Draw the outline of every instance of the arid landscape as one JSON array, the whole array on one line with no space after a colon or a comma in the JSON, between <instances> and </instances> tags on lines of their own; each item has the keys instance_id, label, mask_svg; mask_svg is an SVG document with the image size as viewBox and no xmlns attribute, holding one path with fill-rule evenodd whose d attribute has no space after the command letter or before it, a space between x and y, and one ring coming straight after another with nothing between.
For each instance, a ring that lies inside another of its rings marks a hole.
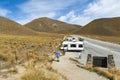
<instances>
[{"instance_id":1,"label":"arid landscape","mask_svg":"<svg viewBox=\"0 0 120 80\"><path fill-rule=\"evenodd\" d=\"M64 80L64 77L60 76L57 75L59 75L56 70L54 70L51 66L51 57L54 50L56 50L56 47L53 47L59 45L63 37L63 35L55 35L47 34L47 37L46 34L43 33L41 34L45 36L24 36L0 35L0 80L40 80L38 79L47 80L57 80L62 79Z\"/></svg>"},{"instance_id":2,"label":"arid landscape","mask_svg":"<svg viewBox=\"0 0 120 80\"><path fill-rule=\"evenodd\" d=\"M0 80L120 80L120 0L0 0Z\"/></svg>"},{"instance_id":3,"label":"arid landscape","mask_svg":"<svg viewBox=\"0 0 120 80\"><path fill-rule=\"evenodd\" d=\"M0 80L37 80L41 79L44 80L57 80L62 79L60 80L65 80L64 76L57 76L60 75L58 72L51 67L52 62L51 61L52 58L50 57L54 54L53 51L58 49L55 47L58 46L62 40L65 35L61 34L56 34L41 32L37 32L23 26L11 20L1 17L0 18Z\"/></svg>"},{"instance_id":4,"label":"arid landscape","mask_svg":"<svg viewBox=\"0 0 120 80\"><path fill-rule=\"evenodd\" d=\"M60 45L63 40L64 37L70 35L75 34L104 41L109 42L120 44L120 22L119 24L120 18L100 19L95 20L84 26L74 25L75 24L70 24L63 22L44 17L42 18L36 19L24 25L19 24L16 22L6 18L2 17L0 17L0 71L0 80L67 80L66 76L65 76L57 71L56 69L53 69L52 64L52 59L56 50L58 50ZM74 64L70 64L68 65L72 65ZM62 52L61 52L61 53L65 54Z\"/></svg>"},{"instance_id":5,"label":"arid landscape","mask_svg":"<svg viewBox=\"0 0 120 80\"><path fill-rule=\"evenodd\" d=\"M79 29L72 33L78 34L89 37L105 41L113 42L114 43L118 43L119 45L120 41L120 18L118 17L119 18L115 17L117 18L106 18L98 19L94 20L83 27Z\"/></svg>"}]
</instances>

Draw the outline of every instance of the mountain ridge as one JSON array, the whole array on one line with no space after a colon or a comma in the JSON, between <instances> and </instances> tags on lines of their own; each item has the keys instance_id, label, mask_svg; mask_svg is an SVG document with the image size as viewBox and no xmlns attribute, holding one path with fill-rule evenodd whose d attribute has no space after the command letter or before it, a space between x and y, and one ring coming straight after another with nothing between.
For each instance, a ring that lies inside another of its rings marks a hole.
<instances>
[{"instance_id":1,"label":"mountain ridge","mask_svg":"<svg viewBox=\"0 0 120 80\"><path fill-rule=\"evenodd\" d=\"M56 20L51 19L46 17L39 18L32 21L24 25L22 25L14 21L7 18L1 17L0 18L0 34L4 34L17 35L39 35L39 32L53 33L68 34L73 34L88 35L92 35L109 36L120 36L120 17L112 18L106 18L96 19L92 21L86 25L84 26L80 26L75 24L71 24Z\"/></svg>"},{"instance_id":2,"label":"mountain ridge","mask_svg":"<svg viewBox=\"0 0 120 80\"><path fill-rule=\"evenodd\" d=\"M23 27L22 25L14 21L7 18L1 17L0 18L0 33L3 34L16 35L37 35L39 34L34 31L28 28Z\"/></svg>"},{"instance_id":3,"label":"mountain ridge","mask_svg":"<svg viewBox=\"0 0 120 80\"><path fill-rule=\"evenodd\" d=\"M36 31L42 32L55 33L61 33L65 34L66 33L70 33L74 30L78 29L80 26L81 28L81 26L73 24L69 24L61 21L51 19L46 17L41 17L43 18L39 18L32 21L24 25L26 27L32 29Z\"/></svg>"},{"instance_id":4,"label":"mountain ridge","mask_svg":"<svg viewBox=\"0 0 120 80\"><path fill-rule=\"evenodd\" d=\"M73 33L79 34L90 35L94 35L109 36L120 36L120 17L116 17L118 18L106 18L96 19L92 21L86 25L75 32Z\"/></svg>"}]
</instances>

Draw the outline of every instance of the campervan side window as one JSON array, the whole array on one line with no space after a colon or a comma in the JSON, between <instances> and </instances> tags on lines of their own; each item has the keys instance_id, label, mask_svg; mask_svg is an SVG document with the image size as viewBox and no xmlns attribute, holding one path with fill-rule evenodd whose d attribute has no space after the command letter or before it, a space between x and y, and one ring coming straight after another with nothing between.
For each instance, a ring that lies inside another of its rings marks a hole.
<instances>
[{"instance_id":1,"label":"campervan side window","mask_svg":"<svg viewBox=\"0 0 120 80\"><path fill-rule=\"evenodd\" d=\"M76 44L71 44L71 47L76 47Z\"/></svg>"},{"instance_id":2,"label":"campervan side window","mask_svg":"<svg viewBox=\"0 0 120 80\"><path fill-rule=\"evenodd\" d=\"M83 47L83 45L79 44L79 47Z\"/></svg>"},{"instance_id":3,"label":"campervan side window","mask_svg":"<svg viewBox=\"0 0 120 80\"><path fill-rule=\"evenodd\" d=\"M64 45L64 47L67 47L69 45Z\"/></svg>"}]
</instances>

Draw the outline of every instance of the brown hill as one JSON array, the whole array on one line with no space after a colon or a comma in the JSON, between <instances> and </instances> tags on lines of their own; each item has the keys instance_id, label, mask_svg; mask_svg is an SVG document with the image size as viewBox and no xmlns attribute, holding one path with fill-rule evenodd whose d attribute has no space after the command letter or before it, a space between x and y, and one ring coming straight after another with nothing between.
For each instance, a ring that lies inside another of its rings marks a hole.
<instances>
[{"instance_id":1,"label":"brown hill","mask_svg":"<svg viewBox=\"0 0 120 80\"><path fill-rule=\"evenodd\" d=\"M36 19L25 25L27 27L36 31L43 32L56 33L70 33L75 30L79 28L80 26L78 28L78 25L74 25L68 24L67 23L55 20L45 17L37 19Z\"/></svg>"},{"instance_id":2,"label":"brown hill","mask_svg":"<svg viewBox=\"0 0 120 80\"><path fill-rule=\"evenodd\" d=\"M78 34L93 35L109 36L120 36L120 18L104 18L100 19L97 19L91 22L85 26L81 28L75 32L74 33Z\"/></svg>"},{"instance_id":3,"label":"brown hill","mask_svg":"<svg viewBox=\"0 0 120 80\"><path fill-rule=\"evenodd\" d=\"M34 31L30 29L26 28L19 24L13 21L3 17L0 17L0 34L4 34L17 35L36 35L38 34Z\"/></svg>"}]
</instances>

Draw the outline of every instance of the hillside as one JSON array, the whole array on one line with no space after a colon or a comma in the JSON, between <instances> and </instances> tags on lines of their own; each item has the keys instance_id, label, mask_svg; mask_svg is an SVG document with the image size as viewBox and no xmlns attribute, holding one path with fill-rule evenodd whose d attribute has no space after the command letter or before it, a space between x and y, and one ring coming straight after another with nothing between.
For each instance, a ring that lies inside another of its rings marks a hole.
<instances>
[{"instance_id":1,"label":"hillside","mask_svg":"<svg viewBox=\"0 0 120 80\"><path fill-rule=\"evenodd\" d=\"M42 18L36 19L25 25L27 27L36 31L43 32L56 33L70 33L75 30L79 28L81 26L68 24L60 21L55 20L45 17Z\"/></svg>"},{"instance_id":2,"label":"hillside","mask_svg":"<svg viewBox=\"0 0 120 80\"><path fill-rule=\"evenodd\" d=\"M98 19L94 20L88 24L81 28L75 32L73 33L79 34L94 35L109 36L120 36L120 18L101 18L103 19Z\"/></svg>"},{"instance_id":3,"label":"hillside","mask_svg":"<svg viewBox=\"0 0 120 80\"><path fill-rule=\"evenodd\" d=\"M0 34L4 34L17 35L35 35L39 34L34 31L30 29L23 27L21 27L23 26L13 21L3 17L0 17Z\"/></svg>"}]
</instances>

